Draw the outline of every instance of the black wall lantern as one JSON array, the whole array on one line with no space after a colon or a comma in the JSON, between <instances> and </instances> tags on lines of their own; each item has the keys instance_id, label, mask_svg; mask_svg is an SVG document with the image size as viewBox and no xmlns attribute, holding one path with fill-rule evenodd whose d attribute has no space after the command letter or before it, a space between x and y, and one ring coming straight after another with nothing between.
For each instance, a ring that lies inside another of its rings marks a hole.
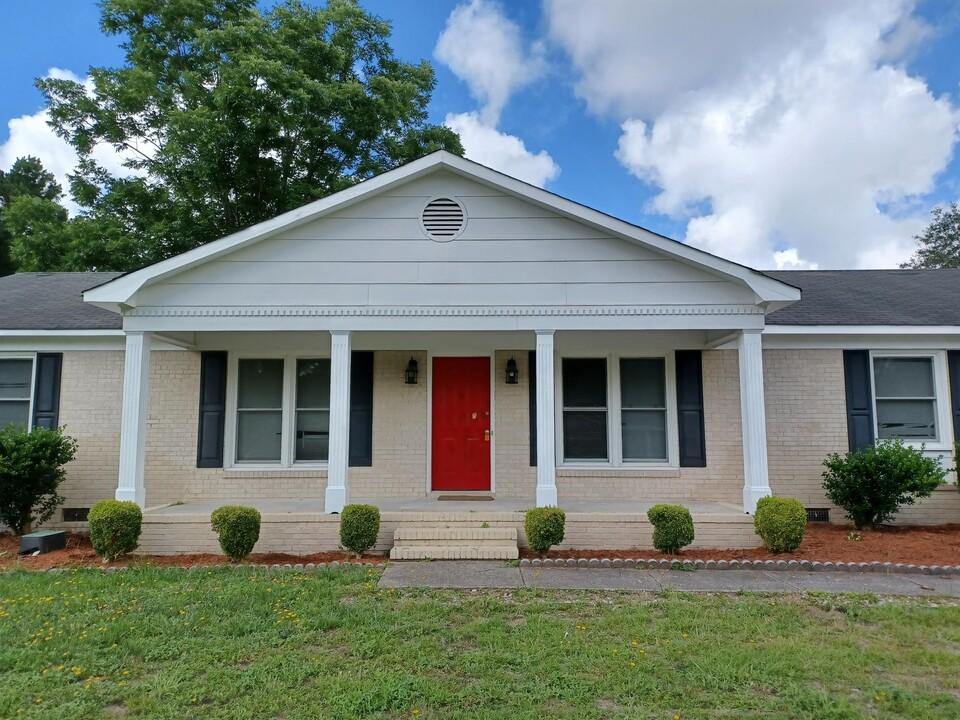
<instances>
[{"instance_id":1,"label":"black wall lantern","mask_svg":"<svg viewBox=\"0 0 960 720\"><path fill-rule=\"evenodd\" d=\"M519 380L519 371L515 359L511 358L506 365L506 384L518 384Z\"/></svg>"},{"instance_id":2,"label":"black wall lantern","mask_svg":"<svg viewBox=\"0 0 960 720\"><path fill-rule=\"evenodd\" d=\"M415 359L411 358L405 370L405 384L413 385L418 383L418 366Z\"/></svg>"}]
</instances>

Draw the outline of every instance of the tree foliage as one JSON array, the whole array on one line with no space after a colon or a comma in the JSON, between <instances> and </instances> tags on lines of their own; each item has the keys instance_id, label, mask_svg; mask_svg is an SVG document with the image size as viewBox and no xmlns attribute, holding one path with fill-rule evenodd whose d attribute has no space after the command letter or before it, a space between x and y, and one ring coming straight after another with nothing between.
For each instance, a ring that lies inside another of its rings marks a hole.
<instances>
[{"instance_id":1,"label":"tree foliage","mask_svg":"<svg viewBox=\"0 0 960 720\"><path fill-rule=\"evenodd\" d=\"M451 130L427 123L427 106L436 80L431 65L400 62L388 43L390 24L366 13L354 0L331 0L325 7L315 8L290 0L262 12L254 0L103 0L101 25L104 32L122 37L127 62L116 68L92 68L88 85L54 77L37 82L48 102L52 127L79 152L81 162L71 180L71 191L82 211L63 234L34 232L20 237L17 255L29 268L130 270L169 257L302 205L437 149L463 153L458 137ZM111 176L93 157L93 148L106 143L122 154L129 176ZM60 263L50 267L47 246L59 248Z\"/></svg>"},{"instance_id":2,"label":"tree foliage","mask_svg":"<svg viewBox=\"0 0 960 720\"><path fill-rule=\"evenodd\" d=\"M11 229L12 220L11 216L13 204L20 199L34 201L29 203L32 209L42 208L40 214L55 212L58 208L62 209L56 202L62 195L62 189L51 172L46 170L38 158L30 156L17 158L8 172L0 171L0 276L8 275L15 271L17 264L11 257L10 239L17 234L17 229ZM21 219L16 222L21 224L28 223L25 216L30 213L23 212ZM64 210L62 224L67 219Z\"/></svg>"},{"instance_id":3,"label":"tree foliage","mask_svg":"<svg viewBox=\"0 0 960 720\"><path fill-rule=\"evenodd\" d=\"M960 268L960 207L954 202L946 206L935 207L931 212L932 220L922 234L914 237L919 247L910 259L900 266L904 268Z\"/></svg>"}]
</instances>

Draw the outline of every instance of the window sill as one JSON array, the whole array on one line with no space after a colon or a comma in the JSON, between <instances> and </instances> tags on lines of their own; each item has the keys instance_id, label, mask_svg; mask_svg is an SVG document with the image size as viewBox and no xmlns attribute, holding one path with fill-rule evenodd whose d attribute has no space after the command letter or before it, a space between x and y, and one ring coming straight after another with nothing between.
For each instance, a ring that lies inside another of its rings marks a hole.
<instances>
[{"instance_id":1,"label":"window sill","mask_svg":"<svg viewBox=\"0 0 960 720\"><path fill-rule=\"evenodd\" d=\"M328 469L326 465L297 465L288 467L259 465L261 466L236 466L224 468L224 478L274 477L317 478L326 478Z\"/></svg>"},{"instance_id":2,"label":"window sill","mask_svg":"<svg viewBox=\"0 0 960 720\"><path fill-rule=\"evenodd\" d=\"M557 467L557 477L594 477L598 476L609 477L654 478L680 478L680 468L662 465L640 466L634 465L612 466L608 464L598 465L574 464L564 464Z\"/></svg>"}]
</instances>

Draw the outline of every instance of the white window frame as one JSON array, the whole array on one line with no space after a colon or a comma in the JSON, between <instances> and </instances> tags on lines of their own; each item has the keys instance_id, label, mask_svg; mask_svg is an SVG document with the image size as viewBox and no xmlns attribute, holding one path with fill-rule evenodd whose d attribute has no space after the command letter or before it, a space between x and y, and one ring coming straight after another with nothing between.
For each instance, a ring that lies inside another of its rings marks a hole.
<instances>
[{"instance_id":1,"label":"white window frame","mask_svg":"<svg viewBox=\"0 0 960 720\"><path fill-rule=\"evenodd\" d=\"M948 385L946 352L942 350L871 350L869 354L870 360L871 401L872 405L874 438L880 441L877 411L877 395L875 381L874 360L878 358L928 358L933 360L935 403L935 416L937 435L936 439L903 439L905 445L918 448L922 446L931 451L952 451L950 400Z\"/></svg>"},{"instance_id":2,"label":"white window frame","mask_svg":"<svg viewBox=\"0 0 960 720\"><path fill-rule=\"evenodd\" d=\"M637 470L675 469L679 467L679 442L677 422L675 362L674 351L646 353L628 352L599 353L586 351L575 352L565 351L555 355L555 432L556 462L558 468L595 468L599 469L618 468ZM664 360L666 404L666 434L667 460L624 459L622 455L622 413L620 383L620 359L654 358ZM564 411L563 388L563 362L564 358L575 359L591 358L606 360L607 376L607 420L608 460L587 460L565 459L563 453Z\"/></svg>"},{"instance_id":3,"label":"white window frame","mask_svg":"<svg viewBox=\"0 0 960 720\"><path fill-rule=\"evenodd\" d=\"M330 354L305 352L279 353L245 351L229 353L227 399L227 414L225 419L224 448L225 469L257 471L324 470L328 469L328 462L314 461L295 461L296 385L296 372L297 360L318 359L330 359ZM240 359L284 360L281 414L281 461L272 463L240 461L236 460L239 366Z\"/></svg>"},{"instance_id":4,"label":"white window frame","mask_svg":"<svg viewBox=\"0 0 960 720\"><path fill-rule=\"evenodd\" d=\"M0 356L0 361L7 360L31 360L30 385L28 401L28 412L26 428L28 431L32 430L32 424L34 412L36 377L36 353L2 353ZM9 401L12 402L22 402L24 399L0 399L0 403Z\"/></svg>"}]
</instances>

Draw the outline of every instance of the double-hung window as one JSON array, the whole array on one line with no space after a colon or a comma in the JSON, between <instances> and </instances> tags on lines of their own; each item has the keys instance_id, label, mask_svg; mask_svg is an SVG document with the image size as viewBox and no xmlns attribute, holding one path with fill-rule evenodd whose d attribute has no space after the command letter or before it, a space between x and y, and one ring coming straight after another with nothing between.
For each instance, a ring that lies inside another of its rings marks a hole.
<instances>
[{"instance_id":1,"label":"double-hung window","mask_svg":"<svg viewBox=\"0 0 960 720\"><path fill-rule=\"evenodd\" d=\"M940 423L937 393L938 382L937 355L875 354L872 358L876 427L878 439L897 437L909 442L924 442L940 440Z\"/></svg>"},{"instance_id":2,"label":"double-hung window","mask_svg":"<svg viewBox=\"0 0 960 720\"><path fill-rule=\"evenodd\" d=\"M670 419L673 408L669 387L673 377L668 375L668 363L665 357L613 357L598 358L563 358L560 365L562 406L561 417L562 452L561 461L572 464L589 464L596 463L613 465L646 464L663 465L675 462L671 447L674 441Z\"/></svg>"},{"instance_id":3,"label":"double-hung window","mask_svg":"<svg viewBox=\"0 0 960 720\"><path fill-rule=\"evenodd\" d=\"M324 463L328 461L329 441L330 364L329 358L241 358L237 361L236 420L234 457L237 464L289 466L294 463Z\"/></svg>"},{"instance_id":4,"label":"double-hung window","mask_svg":"<svg viewBox=\"0 0 960 720\"><path fill-rule=\"evenodd\" d=\"M29 428L33 378L34 374L34 362L32 357L0 357L0 429L12 423L22 425Z\"/></svg>"}]
</instances>

